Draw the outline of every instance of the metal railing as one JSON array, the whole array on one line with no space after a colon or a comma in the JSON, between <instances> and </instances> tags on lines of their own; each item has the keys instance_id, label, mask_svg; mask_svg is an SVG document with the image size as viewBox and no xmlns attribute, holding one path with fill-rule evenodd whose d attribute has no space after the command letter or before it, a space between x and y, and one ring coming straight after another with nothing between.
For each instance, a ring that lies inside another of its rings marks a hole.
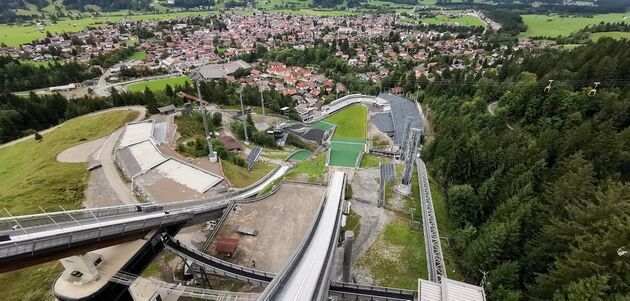
<instances>
[{"instance_id":1,"label":"metal railing","mask_svg":"<svg viewBox=\"0 0 630 301\"><path fill-rule=\"evenodd\" d=\"M440 238L431 196L430 188L425 163L420 159L416 159L416 163L418 175L420 193L422 204L423 227L425 242L427 261L428 275L429 280L435 282L440 282L442 278L447 278L446 270L442 252Z\"/></svg>"}]
</instances>

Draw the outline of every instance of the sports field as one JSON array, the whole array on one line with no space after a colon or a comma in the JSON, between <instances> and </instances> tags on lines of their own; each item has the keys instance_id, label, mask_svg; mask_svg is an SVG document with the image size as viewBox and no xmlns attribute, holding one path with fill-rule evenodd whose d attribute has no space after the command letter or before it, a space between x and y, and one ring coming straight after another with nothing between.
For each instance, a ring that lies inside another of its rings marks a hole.
<instances>
[{"instance_id":1,"label":"sports field","mask_svg":"<svg viewBox=\"0 0 630 301\"><path fill-rule=\"evenodd\" d=\"M528 27L527 31L520 34L518 38L524 38L537 36L552 37L556 37L560 35L566 36L571 33L579 31L588 25L598 24L601 22L607 23L622 22L630 22L630 13L611 13L609 14L599 14L595 15L591 18L582 16L572 17L574 16L566 17L555 15L523 15L523 20Z\"/></svg>"},{"instance_id":2,"label":"sports field","mask_svg":"<svg viewBox=\"0 0 630 301\"><path fill-rule=\"evenodd\" d=\"M127 88L129 92L143 92L147 86L151 91L160 91L164 90L167 84L173 87L178 85L183 86L187 81L190 82L190 78L187 76L178 76L174 77L149 81L130 84Z\"/></svg>"},{"instance_id":3,"label":"sports field","mask_svg":"<svg viewBox=\"0 0 630 301\"><path fill-rule=\"evenodd\" d=\"M351 167L355 167L357 159L360 154L364 149L365 145L367 116L367 108L361 105L352 105L319 122L313 126L325 129L336 126L335 132L331 141L329 157L330 158L329 165L336 166Z\"/></svg>"}]
</instances>

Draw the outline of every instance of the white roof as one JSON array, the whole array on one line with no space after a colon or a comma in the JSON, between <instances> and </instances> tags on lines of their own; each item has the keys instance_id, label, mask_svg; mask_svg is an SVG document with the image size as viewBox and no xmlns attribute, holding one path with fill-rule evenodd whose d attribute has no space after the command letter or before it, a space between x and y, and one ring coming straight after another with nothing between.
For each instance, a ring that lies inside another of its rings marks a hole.
<instances>
[{"instance_id":1,"label":"white roof","mask_svg":"<svg viewBox=\"0 0 630 301\"><path fill-rule=\"evenodd\" d=\"M419 279L419 289L420 301L484 301L486 300L484 291L482 287L477 286L454 280L443 278L441 283L438 283L421 279Z\"/></svg>"},{"instance_id":2,"label":"white roof","mask_svg":"<svg viewBox=\"0 0 630 301\"><path fill-rule=\"evenodd\" d=\"M133 145L129 147L131 153L140 166L142 171L145 171L155 166L161 162L165 161L167 158L164 157L148 139L146 141L139 143Z\"/></svg>"},{"instance_id":3,"label":"white roof","mask_svg":"<svg viewBox=\"0 0 630 301\"><path fill-rule=\"evenodd\" d=\"M156 170L163 174L170 179L197 191L203 193L223 180L222 178L212 175L209 173L177 161L173 159L170 159L156 167Z\"/></svg>"},{"instance_id":4,"label":"white roof","mask_svg":"<svg viewBox=\"0 0 630 301\"><path fill-rule=\"evenodd\" d=\"M132 123L127 125L123 134L121 138L119 147L122 148L143 141L147 140L151 137L152 133L153 126L153 122L139 122L137 123Z\"/></svg>"}]
</instances>

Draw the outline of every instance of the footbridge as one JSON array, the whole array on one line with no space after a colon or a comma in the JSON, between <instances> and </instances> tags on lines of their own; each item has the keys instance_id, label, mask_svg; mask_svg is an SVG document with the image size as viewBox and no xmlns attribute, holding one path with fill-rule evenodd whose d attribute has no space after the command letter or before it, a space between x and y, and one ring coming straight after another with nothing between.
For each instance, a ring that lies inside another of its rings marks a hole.
<instances>
[{"instance_id":1,"label":"footbridge","mask_svg":"<svg viewBox=\"0 0 630 301\"><path fill-rule=\"evenodd\" d=\"M219 217L223 211L231 202L255 196L263 189L286 172L288 167L282 166L264 180L251 187L218 198L197 200L159 205L155 204L131 205L67 211L4 218L0 219L0 273L33 265L135 240L143 237L153 230L160 229L172 230Z\"/></svg>"}]
</instances>

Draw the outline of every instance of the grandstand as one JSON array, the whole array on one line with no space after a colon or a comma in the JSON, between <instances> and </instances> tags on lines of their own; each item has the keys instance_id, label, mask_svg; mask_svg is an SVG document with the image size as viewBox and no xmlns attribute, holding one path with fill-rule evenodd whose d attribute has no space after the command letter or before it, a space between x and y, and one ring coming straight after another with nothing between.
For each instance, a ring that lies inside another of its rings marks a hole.
<instances>
[{"instance_id":1,"label":"grandstand","mask_svg":"<svg viewBox=\"0 0 630 301\"><path fill-rule=\"evenodd\" d=\"M407 117L410 117L412 121L410 127L411 128L423 129L423 126L421 117L415 102L397 95L386 93L380 93L377 98L383 99L389 103L390 108L389 112L375 114L372 119L376 127L382 132L391 135L393 134L394 141L394 145L402 146L405 134L405 121Z\"/></svg>"}]
</instances>

